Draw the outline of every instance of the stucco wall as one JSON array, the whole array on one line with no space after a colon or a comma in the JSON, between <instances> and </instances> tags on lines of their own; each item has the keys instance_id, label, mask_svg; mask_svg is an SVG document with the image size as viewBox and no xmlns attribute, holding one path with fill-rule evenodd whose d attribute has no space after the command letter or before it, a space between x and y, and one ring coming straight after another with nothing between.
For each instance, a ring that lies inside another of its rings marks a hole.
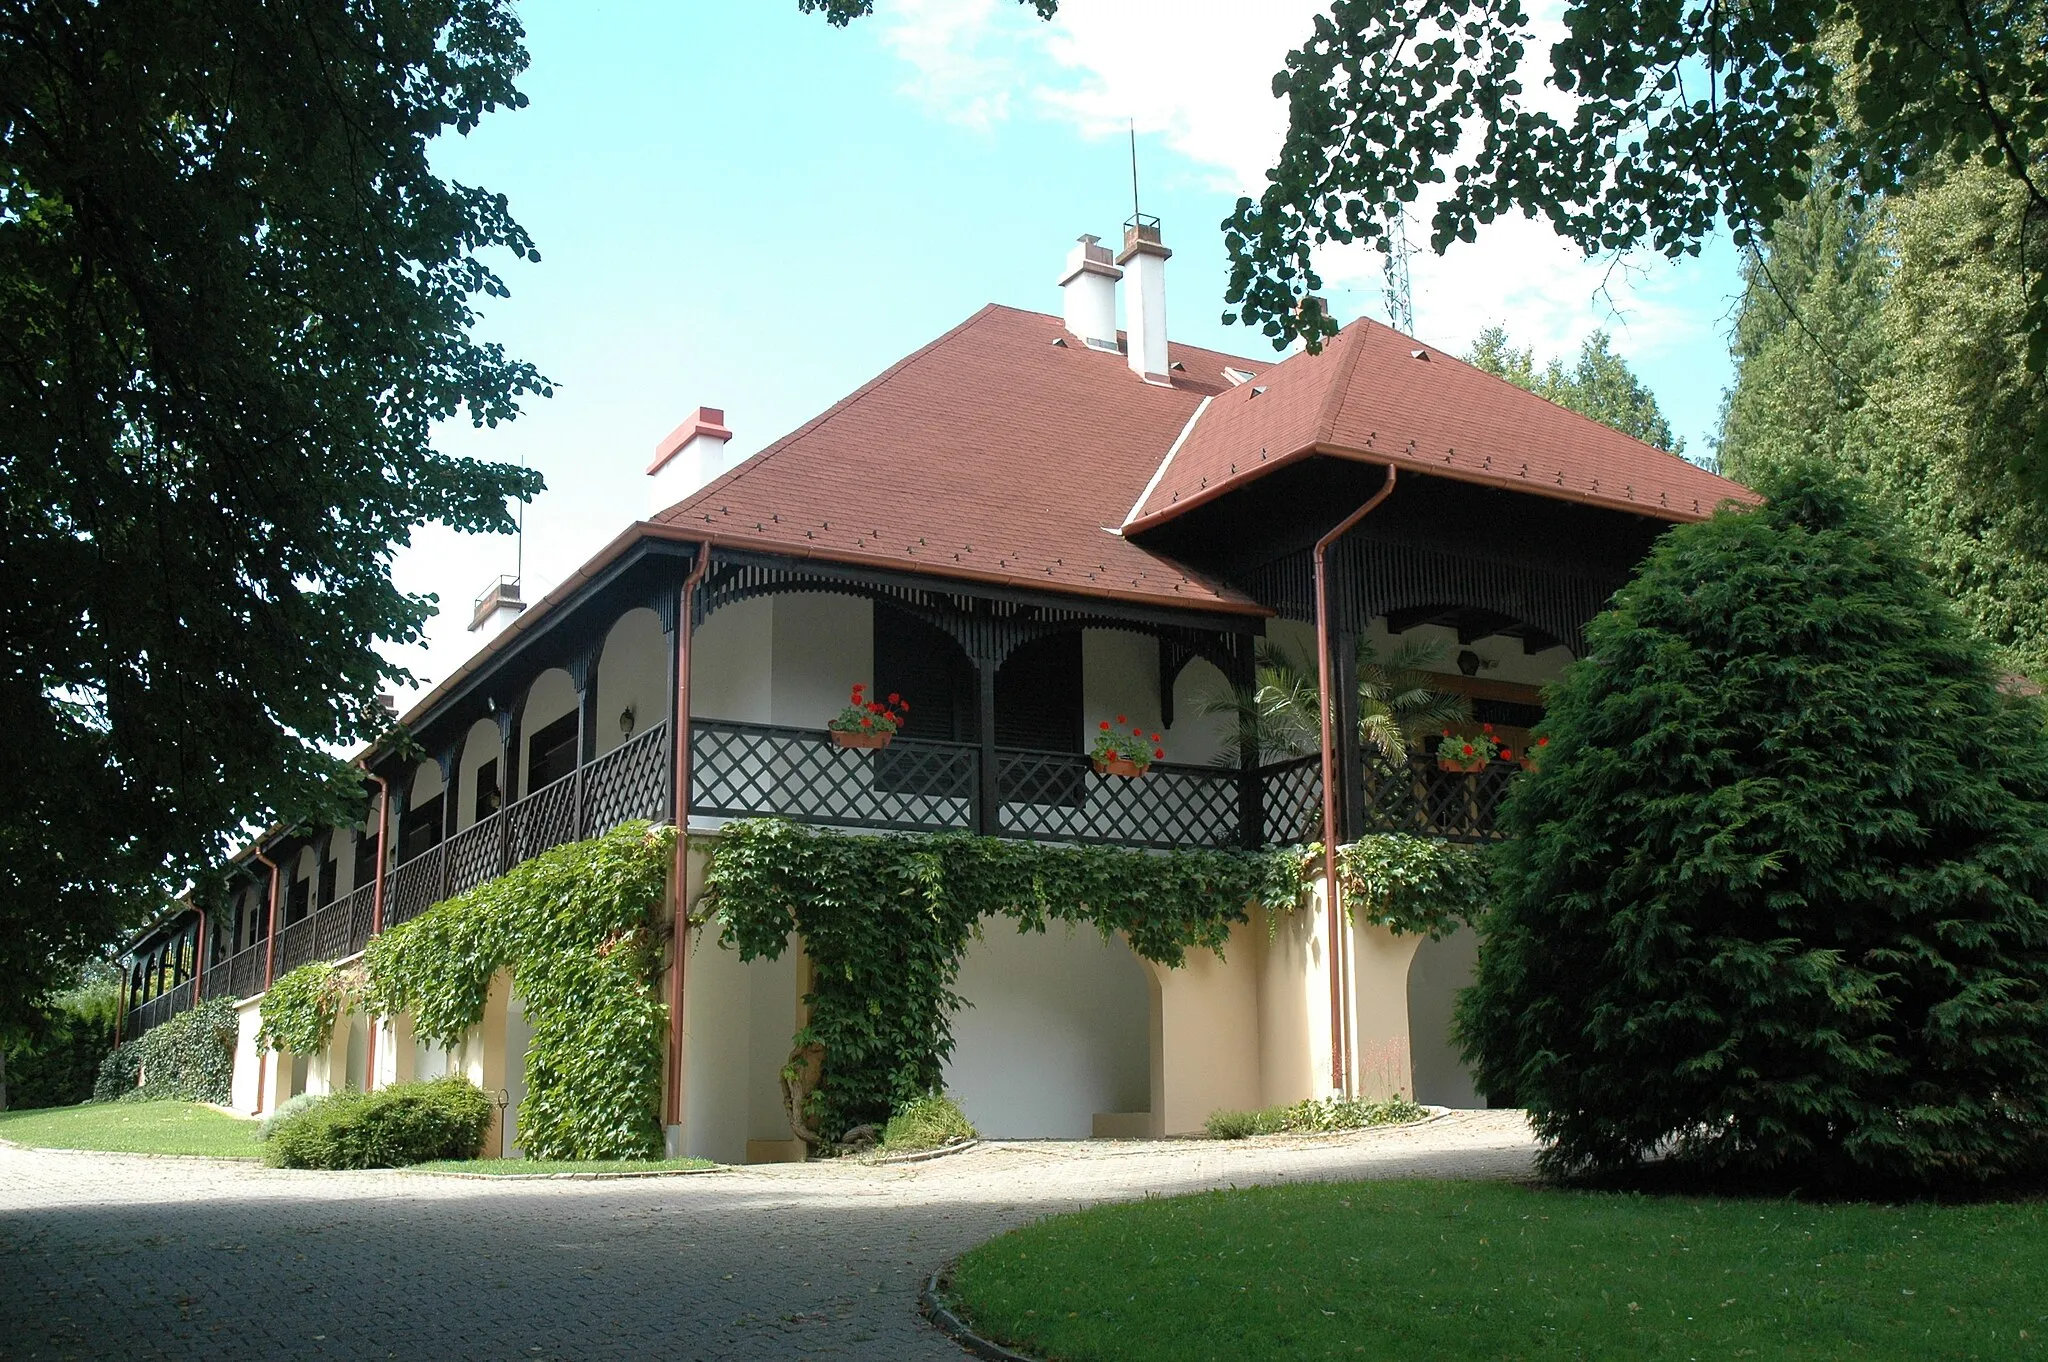
<instances>
[{"instance_id":1,"label":"stucco wall","mask_svg":"<svg viewBox=\"0 0 2048 1362\"><path fill-rule=\"evenodd\" d=\"M1149 1020L1151 991L1143 965L1121 938L1105 942L1094 929L1053 923L1045 933L1018 933L1007 919L984 922L982 937L970 943L955 990L967 1003L951 1020L956 1043L943 1083L983 1135L1000 1138L1088 1138L1096 1113L1135 1113L1149 1110Z\"/></svg>"},{"instance_id":2,"label":"stucco wall","mask_svg":"<svg viewBox=\"0 0 2048 1362\"><path fill-rule=\"evenodd\" d=\"M1457 1108L1481 1108L1487 1105L1476 1090L1450 1033L1456 992L1471 984L1477 957L1477 933L1462 928L1440 941L1423 940L1408 970L1408 1004L1415 1099L1422 1103Z\"/></svg>"},{"instance_id":3,"label":"stucco wall","mask_svg":"<svg viewBox=\"0 0 2048 1362\"><path fill-rule=\"evenodd\" d=\"M600 653L596 729L596 751L599 756L669 718L668 661L669 644L658 617L652 609L640 608L626 612L610 629ZM633 714L630 729L622 728L622 717L628 710Z\"/></svg>"},{"instance_id":4,"label":"stucco wall","mask_svg":"<svg viewBox=\"0 0 2048 1362\"><path fill-rule=\"evenodd\" d=\"M852 684L873 685L873 628L871 603L864 599L839 595L803 593L777 596L773 601L773 723L820 729L846 705Z\"/></svg>"},{"instance_id":5,"label":"stucco wall","mask_svg":"<svg viewBox=\"0 0 2048 1362\"><path fill-rule=\"evenodd\" d=\"M774 598L754 598L721 608L708 615L692 639L691 709L693 716L742 722L769 722L772 714L772 689Z\"/></svg>"}]
</instances>

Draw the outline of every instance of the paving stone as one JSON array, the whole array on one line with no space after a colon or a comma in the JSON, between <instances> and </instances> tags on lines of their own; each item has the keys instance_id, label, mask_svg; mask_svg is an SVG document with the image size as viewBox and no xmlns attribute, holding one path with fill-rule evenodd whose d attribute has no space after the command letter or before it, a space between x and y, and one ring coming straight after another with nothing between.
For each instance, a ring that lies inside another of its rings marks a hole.
<instances>
[{"instance_id":1,"label":"paving stone","mask_svg":"<svg viewBox=\"0 0 2048 1362\"><path fill-rule=\"evenodd\" d=\"M964 1354L919 1318L915 1293L928 1273L977 1242L1044 1215L1097 1203L1216 1187L1361 1177L1518 1177L1528 1175L1535 1146L1519 1112L1467 1112L1418 1126L1341 1136L1247 1141L991 1142L934 1162L880 1168L849 1162L751 1167L698 1178L494 1183L389 1172L293 1173L222 1161L79 1154L0 1147L0 1359L488 1358L497 1359L931 1359L954 1362Z\"/></svg>"}]
</instances>

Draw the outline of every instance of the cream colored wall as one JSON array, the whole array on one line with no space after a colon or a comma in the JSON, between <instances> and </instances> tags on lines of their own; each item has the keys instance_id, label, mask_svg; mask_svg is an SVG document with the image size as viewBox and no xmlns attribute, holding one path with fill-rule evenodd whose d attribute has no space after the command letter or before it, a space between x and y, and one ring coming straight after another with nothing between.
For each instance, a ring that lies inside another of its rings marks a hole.
<instances>
[{"instance_id":1,"label":"cream colored wall","mask_svg":"<svg viewBox=\"0 0 2048 1362\"><path fill-rule=\"evenodd\" d=\"M410 788L406 806L408 810L415 809L442 793L443 783L438 762L429 758L418 763Z\"/></svg>"},{"instance_id":2,"label":"cream colored wall","mask_svg":"<svg viewBox=\"0 0 2048 1362\"><path fill-rule=\"evenodd\" d=\"M1355 1095L1369 1099L1414 1095L1408 1017L1407 983L1409 966L1423 937L1396 934L1371 923L1355 922L1350 925L1351 960L1349 1061Z\"/></svg>"},{"instance_id":3,"label":"cream colored wall","mask_svg":"<svg viewBox=\"0 0 2048 1362\"><path fill-rule=\"evenodd\" d=\"M492 718L482 718L473 723L465 736L457 764L457 830L469 828L476 822L475 809L479 772L484 765L501 757L502 741L497 721ZM503 770L499 774L501 791L503 786Z\"/></svg>"},{"instance_id":4,"label":"cream colored wall","mask_svg":"<svg viewBox=\"0 0 2048 1362\"><path fill-rule=\"evenodd\" d=\"M796 593L774 597L772 669L772 721L779 724L820 729L846 706L851 685L874 686L872 604L863 598L819 593Z\"/></svg>"},{"instance_id":5,"label":"cream colored wall","mask_svg":"<svg viewBox=\"0 0 2048 1362\"><path fill-rule=\"evenodd\" d=\"M577 693L568 671L558 668L542 673L529 689L521 716L520 767L519 790L522 796L533 793L530 777L532 748L530 739L544 727L577 709Z\"/></svg>"},{"instance_id":6,"label":"cream colored wall","mask_svg":"<svg viewBox=\"0 0 2048 1362\"><path fill-rule=\"evenodd\" d=\"M691 708L693 716L742 722L769 723L772 713L774 597L748 599L713 611L692 638Z\"/></svg>"},{"instance_id":7,"label":"cream colored wall","mask_svg":"<svg viewBox=\"0 0 2048 1362\"><path fill-rule=\"evenodd\" d=\"M596 753L600 756L669 718L668 663L669 642L655 611L640 607L625 613L612 627L605 640L599 661L596 736ZM630 709L634 715L630 734L621 731L621 714Z\"/></svg>"},{"instance_id":8,"label":"cream colored wall","mask_svg":"<svg viewBox=\"0 0 2048 1362\"><path fill-rule=\"evenodd\" d=\"M1271 923L1271 935L1259 958L1259 1032L1261 1064L1260 1106L1288 1104L1330 1092L1330 1008L1327 918L1318 880L1306 907L1279 914ZM1254 925L1263 930L1267 920L1263 911L1255 916Z\"/></svg>"},{"instance_id":9,"label":"cream colored wall","mask_svg":"<svg viewBox=\"0 0 2048 1362\"><path fill-rule=\"evenodd\" d=\"M955 989L967 1004L951 1018L956 1044L942 1081L982 1135L999 1138L1086 1138L1092 1133L1096 1113L1144 1113L1150 1106L1148 1030L1151 992L1144 967L1122 938L1106 941L1092 928L1055 923L1044 933L1021 933L1006 919L984 921L982 936L969 944Z\"/></svg>"},{"instance_id":10,"label":"cream colored wall","mask_svg":"<svg viewBox=\"0 0 2048 1362\"><path fill-rule=\"evenodd\" d=\"M260 1024L259 997L236 1003L237 1030L231 1077L230 1105L237 1113L250 1114L257 1109L259 1089L259 1066L261 1051L256 1038Z\"/></svg>"},{"instance_id":11,"label":"cream colored wall","mask_svg":"<svg viewBox=\"0 0 2048 1362\"><path fill-rule=\"evenodd\" d=\"M1223 958L1209 950L1191 950L1178 970L1146 962L1157 987L1157 1020L1151 1065L1151 1106L1155 1133L1168 1136L1200 1132L1207 1117L1217 1109L1249 1109L1261 1105L1262 1081L1259 1030L1259 954L1263 947L1263 929L1254 930L1254 924L1239 924L1232 932Z\"/></svg>"},{"instance_id":12,"label":"cream colored wall","mask_svg":"<svg viewBox=\"0 0 2048 1362\"><path fill-rule=\"evenodd\" d=\"M1456 993L1472 982L1477 960L1477 935L1470 928L1461 928L1440 941L1422 940L1408 971L1408 1003L1415 1100L1426 1104L1457 1108L1484 1108L1487 1104L1477 1091L1451 1034Z\"/></svg>"}]
</instances>

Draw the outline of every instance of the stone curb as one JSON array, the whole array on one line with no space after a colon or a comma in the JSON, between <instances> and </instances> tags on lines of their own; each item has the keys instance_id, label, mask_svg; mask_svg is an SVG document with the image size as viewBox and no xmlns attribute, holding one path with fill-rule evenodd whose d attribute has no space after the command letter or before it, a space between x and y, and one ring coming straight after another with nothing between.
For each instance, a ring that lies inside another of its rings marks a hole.
<instances>
[{"instance_id":1,"label":"stone curb","mask_svg":"<svg viewBox=\"0 0 2048 1362\"><path fill-rule=\"evenodd\" d=\"M978 1146L982 1142L977 1138L968 1138L951 1142L938 1148L897 1155L882 1156L868 1161L868 1166L878 1167L920 1163L964 1152Z\"/></svg>"},{"instance_id":2,"label":"stone curb","mask_svg":"<svg viewBox=\"0 0 2048 1362\"><path fill-rule=\"evenodd\" d=\"M261 1165L261 1156L250 1155L246 1156L174 1153L142 1151L97 1150L26 1144L0 1137L0 1147L38 1153L103 1157L179 1160L199 1160L240 1165Z\"/></svg>"},{"instance_id":3,"label":"stone curb","mask_svg":"<svg viewBox=\"0 0 2048 1362\"><path fill-rule=\"evenodd\" d=\"M504 1174L469 1172L411 1167L386 1170L420 1176L492 1182L585 1181L627 1180L677 1177L721 1173L729 1171L724 1165L703 1168L632 1171L572 1172L525 1174L508 1173Z\"/></svg>"},{"instance_id":4,"label":"stone curb","mask_svg":"<svg viewBox=\"0 0 2048 1362\"><path fill-rule=\"evenodd\" d=\"M1036 1358L1017 1352L976 1333L944 1303L943 1294L949 1283L953 1264L949 1263L930 1276L919 1294L920 1311L931 1324L969 1354L990 1362L1039 1362Z\"/></svg>"}]
</instances>

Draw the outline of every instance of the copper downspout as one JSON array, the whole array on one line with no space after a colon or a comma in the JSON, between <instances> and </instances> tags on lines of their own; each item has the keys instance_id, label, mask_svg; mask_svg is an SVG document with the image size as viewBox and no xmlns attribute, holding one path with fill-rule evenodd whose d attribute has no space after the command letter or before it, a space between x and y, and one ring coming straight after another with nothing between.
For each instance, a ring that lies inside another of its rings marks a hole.
<instances>
[{"instance_id":1,"label":"copper downspout","mask_svg":"<svg viewBox=\"0 0 2048 1362\"><path fill-rule=\"evenodd\" d=\"M196 1008L202 1000L202 995L207 947L207 910L201 906L198 910L198 929L195 945L192 1005Z\"/></svg>"},{"instance_id":2,"label":"copper downspout","mask_svg":"<svg viewBox=\"0 0 2048 1362\"><path fill-rule=\"evenodd\" d=\"M1343 1095L1349 1095L1349 1070L1344 1012L1345 986L1337 857L1336 757L1334 747L1333 691L1326 556L1329 547L1381 504L1393 492L1398 476L1395 466L1387 464L1385 482L1372 497L1315 543L1313 558L1319 673L1319 695L1323 808L1323 847L1331 987L1331 1086Z\"/></svg>"},{"instance_id":3,"label":"copper downspout","mask_svg":"<svg viewBox=\"0 0 2048 1362\"><path fill-rule=\"evenodd\" d=\"M690 812L690 696L692 620L695 590L708 571L712 546L706 541L699 543L695 563L681 586L679 603L676 713L674 721L675 780L674 801L676 834L672 875L675 893L669 1004L670 1018L667 1126L680 1124L683 1111L682 1086L684 1075L684 972L688 946L687 831Z\"/></svg>"},{"instance_id":4,"label":"copper downspout","mask_svg":"<svg viewBox=\"0 0 2048 1362\"><path fill-rule=\"evenodd\" d=\"M264 991L268 992L273 981L277 920L279 879L279 866L258 848L252 851L253 858L270 869L270 881ZM259 1043L259 1072L255 1111L261 1114L264 1102L264 1085L267 1074L267 1060L269 1048Z\"/></svg>"},{"instance_id":5,"label":"copper downspout","mask_svg":"<svg viewBox=\"0 0 2048 1362\"><path fill-rule=\"evenodd\" d=\"M367 780L377 782L379 790L376 866L373 878L373 915L370 934L373 938L381 932L385 889L386 853L390 790L388 780L369 771L365 765L363 773ZM367 1021L365 1092L375 1090L376 1066L377 1019L372 1014Z\"/></svg>"}]
</instances>

